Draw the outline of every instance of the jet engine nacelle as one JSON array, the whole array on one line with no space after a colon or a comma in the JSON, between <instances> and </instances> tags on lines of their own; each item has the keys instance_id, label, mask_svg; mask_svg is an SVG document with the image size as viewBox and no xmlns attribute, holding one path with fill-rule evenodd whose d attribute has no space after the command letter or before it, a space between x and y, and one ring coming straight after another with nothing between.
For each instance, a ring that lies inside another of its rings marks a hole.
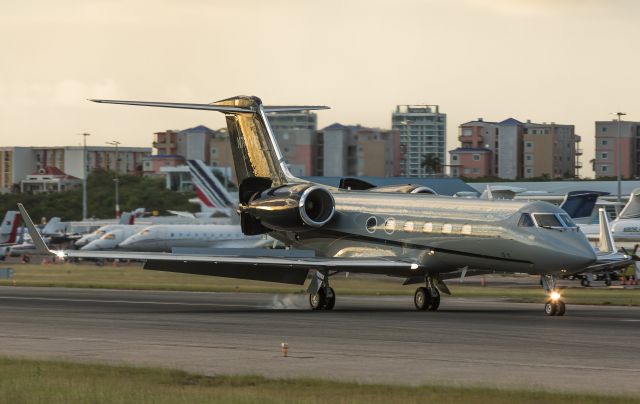
<instances>
[{"instance_id":1,"label":"jet engine nacelle","mask_svg":"<svg viewBox=\"0 0 640 404\"><path fill-rule=\"evenodd\" d=\"M321 227L331 220L335 213L335 202L331 193L326 189L320 186L311 184L295 184L269 189L255 194L241 209L244 213L259 221L262 226L272 230L293 231L299 232Z\"/></svg>"}]
</instances>

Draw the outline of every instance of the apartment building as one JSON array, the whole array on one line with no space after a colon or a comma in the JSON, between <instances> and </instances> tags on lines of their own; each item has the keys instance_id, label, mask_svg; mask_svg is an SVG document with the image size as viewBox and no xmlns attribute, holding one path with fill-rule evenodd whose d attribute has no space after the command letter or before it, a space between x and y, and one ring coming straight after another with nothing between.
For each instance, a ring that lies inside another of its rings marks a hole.
<instances>
[{"instance_id":1,"label":"apartment building","mask_svg":"<svg viewBox=\"0 0 640 404\"><path fill-rule=\"evenodd\" d=\"M152 148L136 147L119 147L116 154L116 147L106 146L86 146L86 171L84 165L84 157L85 149L81 146L64 146L60 147L0 147L0 192L9 192L18 191L20 182L29 175L42 169L46 170L50 167L54 167L64 174L83 179L87 173L97 169L116 171L123 174L140 174L142 170L142 161L144 156L150 154Z\"/></svg>"},{"instance_id":2,"label":"apartment building","mask_svg":"<svg viewBox=\"0 0 640 404\"><path fill-rule=\"evenodd\" d=\"M452 175L472 178L489 177L497 177L505 179L532 178L546 176L553 178L572 177L578 174L581 167L579 156L583 153L579 147L580 137L575 134L574 126L552 123L534 123L530 121L522 122L512 118L497 122L489 122L480 118L460 125L459 140L462 146L449 151L451 171Z\"/></svg>"},{"instance_id":3,"label":"apartment building","mask_svg":"<svg viewBox=\"0 0 640 404\"><path fill-rule=\"evenodd\" d=\"M335 123L318 131L318 149L317 170L315 175L331 177L358 176L373 176L382 177L399 176L401 169L400 163L401 159L400 135L399 131L365 127L358 125L346 125Z\"/></svg>"},{"instance_id":4,"label":"apartment building","mask_svg":"<svg viewBox=\"0 0 640 404\"><path fill-rule=\"evenodd\" d=\"M317 133L317 114L309 111L303 111L299 112L287 112L271 113L267 114L268 119L282 153L292 174L298 176L304 176L313 175L316 171Z\"/></svg>"},{"instance_id":5,"label":"apartment building","mask_svg":"<svg viewBox=\"0 0 640 404\"><path fill-rule=\"evenodd\" d=\"M403 150L404 157L401 163L401 175L409 177L423 177L429 175L429 167L423 167L422 162L427 154L438 158L441 164L445 165L446 141L446 114L441 113L438 105L398 105L392 115L392 129L400 132L400 144Z\"/></svg>"},{"instance_id":6,"label":"apartment building","mask_svg":"<svg viewBox=\"0 0 640 404\"><path fill-rule=\"evenodd\" d=\"M622 179L640 178L640 122L624 121L619 122L615 120L613 121L595 121L595 127L596 153L595 155L594 166L596 178L611 177L617 176L618 159L620 159L621 175ZM617 150L617 142L620 142L620 147L621 153L618 157Z\"/></svg>"}]
</instances>

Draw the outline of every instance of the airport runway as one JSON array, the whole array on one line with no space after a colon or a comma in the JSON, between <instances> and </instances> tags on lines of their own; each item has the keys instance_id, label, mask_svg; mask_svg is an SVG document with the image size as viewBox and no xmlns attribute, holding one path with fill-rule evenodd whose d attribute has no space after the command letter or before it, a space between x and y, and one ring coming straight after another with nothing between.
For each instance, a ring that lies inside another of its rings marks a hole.
<instances>
[{"instance_id":1,"label":"airport runway","mask_svg":"<svg viewBox=\"0 0 640 404\"><path fill-rule=\"evenodd\" d=\"M419 384L446 383L456 385L474 385L554 389L559 390L640 394L640 308L583 306L569 305L566 317L544 317L542 304L514 304L491 299L444 298L439 313L413 311L412 297L348 297L339 295L334 312L314 312L307 310L306 296L254 294L121 291L108 290L0 287L0 355L96 361L169 367L208 373L250 373L276 377L307 376L367 382ZM289 358L281 357L280 344L285 341L290 345Z\"/></svg>"}]
</instances>

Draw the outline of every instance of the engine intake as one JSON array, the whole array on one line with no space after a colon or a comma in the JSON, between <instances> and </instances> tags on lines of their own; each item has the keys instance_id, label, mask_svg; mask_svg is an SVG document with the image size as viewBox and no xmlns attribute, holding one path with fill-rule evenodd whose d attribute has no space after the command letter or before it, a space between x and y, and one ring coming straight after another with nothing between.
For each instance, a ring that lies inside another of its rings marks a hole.
<instances>
[{"instance_id":1,"label":"engine intake","mask_svg":"<svg viewBox=\"0 0 640 404\"><path fill-rule=\"evenodd\" d=\"M321 186L309 184L295 184L275 188L271 188L256 194L246 203L242 210L253 218L259 220L260 224L271 230L296 231L304 231L321 227L331 220L335 213L335 202L331 193Z\"/></svg>"}]
</instances>

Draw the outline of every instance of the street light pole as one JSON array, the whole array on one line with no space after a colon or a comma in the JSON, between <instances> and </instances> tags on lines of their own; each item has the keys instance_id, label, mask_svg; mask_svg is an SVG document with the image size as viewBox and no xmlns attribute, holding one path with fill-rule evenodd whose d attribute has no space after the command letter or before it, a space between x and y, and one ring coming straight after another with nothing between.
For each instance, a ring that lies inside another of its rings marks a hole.
<instances>
[{"instance_id":1,"label":"street light pole","mask_svg":"<svg viewBox=\"0 0 640 404\"><path fill-rule=\"evenodd\" d=\"M115 212L116 218L120 218L119 195L119 180L118 176L119 164L119 154L118 147L121 142L116 141L107 142L105 143L115 146L115 176L114 180L115 186Z\"/></svg>"},{"instance_id":2,"label":"street light pole","mask_svg":"<svg viewBox=\"0 0 640 404\"><path fill-rule=\"evenodd\" d=\"M621 116L626 115L626 113L622 112L616 112L615 115L617 115L617 175L617 202L621 204L621 174L622 167L621 144Z\"/></svg>"},{"instance_id":3,"label":"street light pole","mask_svg":"<svg viewBox=\"0 0 640 404\"><path fill-rule=\"evenodd\" d=\"M88 216L87 199L87 175L88 171L87 166L87 160L86 139L91 134L87 133L82 133L81 136L83 136L83 177L82 186L83 190L82 201L82 214L83 220L86 220Z\"/></svg>"}]
</instances>

